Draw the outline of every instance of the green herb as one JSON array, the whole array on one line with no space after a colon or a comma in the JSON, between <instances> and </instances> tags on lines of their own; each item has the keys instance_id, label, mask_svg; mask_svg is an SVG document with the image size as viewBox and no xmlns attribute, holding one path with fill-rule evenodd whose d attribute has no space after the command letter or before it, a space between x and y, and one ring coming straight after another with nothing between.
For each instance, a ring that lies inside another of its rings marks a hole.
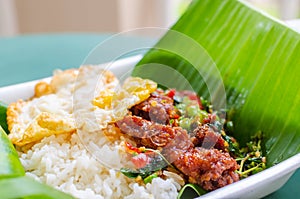
<instances>
[{"instance_id":1,"label":"green herb","mask_svg":"<svg viewBox=\"0 0 300 199\"><path fill-rule=\"evenodd\" d=\"M126 176L126 177L135 179L136 178L140 176L143 180L145 184L150 183L151 183L154 178L158 177L158 173L156 172L150 171L146 172L145 170L135 170L127 168L122 168L121 167L120 172Z\"/></svg>"},{"instance_id":2,"label":"green herb","mask_svg":"<svg viewBox=\"0 0 300 199\"><path fill-rule=\"evenodd\" d=\"M200 119L201 124L202 123L204 118L207 118L208 116L208 112L204 111L205 110L200 110L200 115L199 113Z\"/></svg>"},{"instance_id":3,"label":"green herb","mask_svg":"<svg viewBox=\"0 0 300 199\"><path fill-rule=\"evenodd\" d=\"M191 119L189 118L180 118L179 121L179 126L182 127L182 128L188 130L186 131L190 131L191 121Z\"/></svg>"},{"instance_id":4,"label":"green herb","mask_svg":"<svg viewBox=\"0 0 300 199\"><path fill-rule=\"evenodd\" d=\"M200 115L200 110L199 106L195 105L190 105L189 107L188 105L186 112L187 112L187 116L190 117L194 117Z\"/></svg>"},{"instance_id":5,"label":"green herb","mask_svg":"<svg viewBox=\"0 0 300 199\"><path fill-rule=\"evenodd\" d=\"M213 107L212 106L210 102L206 99L201 96L200 99L202 106L204 111L208 112L212 112Z\"/></svg>"},{"instance_id":6,"label":"green herb","mask_svg":"<svg viewBox=\"0 0 300 199\"><path fill-rule=\"evenodd\" d=\"M151 183L153 179L158 177L158 174L156 173L154 173L150 175L145 178L144 177L144 182L145 184L150 183Z\"/></svg>"},{"instance_id":7,"label":"green herb","mask_svg":"<svg viewBox=\"0 0 300 199\"><path fill-rule=\"evenodd\" d=\"M198 104L199 103L195 104L195 99L194 101L189 99L188 97L183 97L181 103L177 104L176 107L180 113L181 116L178 121L179 126L183 128L189 132L187 133L191 133L195 127L196 127L201 123L204 121L202 120L208 117L208 113L205 111L200 109L200 108Z\"/></svg>"},{"instance_id":8,"label":"green herb","mask_svg":"<svg viewBox=\"0 0 300 199\"><path fill-rule=\"evenodd\" d=\"M254 136L251 136L251 140L245 145L247 146L242 148L241 147L239 156L236 160L240 165L240 169L236 172L238 172L241 178L244 178L259 172L265 169L266 167L266 156L265 158L263 154L264 154L262 149L261 144L263 137L262 131L258 131Z\"/></svg>"},{"instance_id":9,"label":"green herb","mask_svg":"<svg viewBox=\"0 0 300 199\"><path fill-rule=\"evenodd\" d=\"M174 119L170 119L169 124L172 126L174 124L175 120Z\"/></svg>"},{"instance_id":10,"label":"green herb","mask_svg":"<svg viewBox=\"0 0 300 199\"><path fill-rule=\"evenodd\" d=\"M143 170L135 170L127 168L121 168L120 171L123 174L127 177L130 178L138 178L136 177L141 176L143 179L150 175L151 175L152 171L145 172L147 171Z\"/></svg>"},{"instance_id":11,"label":"green herb","mask_svg":"<svg viewBox=\"0 0 300 199\"><path fill-rule=\"evenodd\" d=\"M180 113L181 115L185 115L186 113L186 104L180 103L176 105L176 107Z\"/></svg>"},{"instance_id":12,"label":"green herb","mask_svg":"<svg viewBox=\"0 0 300 199\"><path fill-rule=\"evenodd\" d=\"M177 198L178 199L188 198L192 198L200 196L206 193L206 191L199 186L195 184L187 184L182 187L182 188L179 192ZM189 189L192 190L193 193L189 193L188 191ZM186 196L187 195L189 196Z\"/></svg>"},{"instance_id":13,"label":"green herb","mask_svg":"<svg viewBox=\"0 0 300 199\"><path fill-rule=\"evenodd\" d=\"M231 137L226 134L224 133L226 132L222 132L221 134L223 138L228 144L228 149L231 155L231 156L235 157L239 157L241 156L240 151L239 145L238 143L233 141L232 137Z\"/></svg>"}]
</instances>

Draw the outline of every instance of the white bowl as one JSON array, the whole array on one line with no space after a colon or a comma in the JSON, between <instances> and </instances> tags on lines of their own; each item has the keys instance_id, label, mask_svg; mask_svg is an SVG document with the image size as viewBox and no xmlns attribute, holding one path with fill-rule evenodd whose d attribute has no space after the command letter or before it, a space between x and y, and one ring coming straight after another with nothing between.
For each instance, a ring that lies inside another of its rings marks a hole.
<instances>
[{"instance_id":1,"label":"white bowl","mask_svg":"<svg viewBox=\"0 0 300 199\"><path fill-rule=\"evenodd\" d=\"M260 198L265 196L277 190L284 185L287 181L292 175L300 166L300 154L298 154L278 164L259 173L237 182L214 191L208 193L198 198L215 198L213 199L222 198L252 198ZM37 82L42 80L38 80L34 81L28 82L0 88L0 101L7 103L10 103L18 100L19 99L27 99L33 95L34 86ZM109 68L117 77L121 77L125 73L132 69L135 64L141 59L141 55L128 58L124 59L111 63L101 64L102 68ZM45 78L44 81L49 81L51 78Z\"/></svg>"}]
</instances>

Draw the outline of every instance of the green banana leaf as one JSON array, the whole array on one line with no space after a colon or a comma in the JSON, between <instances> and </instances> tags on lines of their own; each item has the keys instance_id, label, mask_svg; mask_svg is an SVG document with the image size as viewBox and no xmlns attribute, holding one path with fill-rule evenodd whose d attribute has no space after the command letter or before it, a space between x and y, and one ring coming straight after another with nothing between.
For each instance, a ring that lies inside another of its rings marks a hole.
<instances>
[{"instance_id":1,"label":"green banana leaf","mask_svg":"<svg viewBox=\"0 0 300 199\"><path fill-rule=\"evenodd\" d=\"M73 197L65 193L59 191L51 187L41 183L29 177L25 176L25 171L18 157L17 151L15 149L13 145L10 141L6 133L0 125L0 188L0 194L1 198L22 198L33 199L37 198L54 199L72 199Z\"/></svg>"},{"instance_id":2,"label":"green banana leaf","mask_svg":"<svg viewBox=\"0 0 300 199\"><path fill-rule=\"evenodd\" d=\"M300 34L287 27L284 23L274 19L260 11L254 9L243 1L229 0L194 0L188 9L179 20L143 58L136 66L133 75L154 79L164 79L163 84L169 85L166 79L176 83L174 87L181 87L180 81L183 76L193 89L206 98L216 101L216 108L225 108L229 110L229 117L234 121L234 136L243 144L254 134L261 129L265 136L265 150L269 167L274 165L300 152L300 38ZM174 75L162 70L166 66L174 70L179 74ZM225 105L221 103L225 92ZM151 73L145 73L147 68L151 68ZM218 95L219 91L224 92L222 95Z\"/></svg>"},{"instance_id":3,"label":"green banana leaf","mask_svg":"<svg viewBox=\"0 0 300 199\"><path fill-rule=\"evenodd\" d=\"M7 121L6 116L7 118L6 110L7 112L7 107L4 103L0 101L0 125L7 134L9 133L8 128Z\"/></svg>"},{"instance_id":4,"label":"green banana leaf","mask_svg":"<svg viewBox=\"0 0 300 199\"><path fill-rule=\"evenodd\" d=\"M29 177L25 176L18 176L20 177L10 178L0 180L0 185L2 189L0 190L1 196L1 198L5 198L6 199L11 198L16 198L37 199L74 199L74 197L41 183Z\"/></svg>"}]
</instances>

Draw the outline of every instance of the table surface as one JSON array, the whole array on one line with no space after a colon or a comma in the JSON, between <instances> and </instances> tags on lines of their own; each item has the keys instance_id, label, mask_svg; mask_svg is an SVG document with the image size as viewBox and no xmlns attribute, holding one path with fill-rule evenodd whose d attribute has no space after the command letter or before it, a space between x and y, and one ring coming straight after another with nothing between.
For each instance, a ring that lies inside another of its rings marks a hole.
<instances>
[{"instance_id":1,"label":"table surface","mask_svg":"<svg viewBox=\"0 0 300 199\"><path fill-rule=\"evenodd\" d=\"M83 63L83 61L90 51L98 44L110 38L111 34L55 34L51 35L31 35L8 38L0 38L0 66L1 74L0 87L13 84L41 78L51 76L53 70L59 68L64 69L78 67ZM267 199L290 198L294 198L300 195L300 170L298 170L282 188L276 192L266 197ZM118 43L123 46L130 45L135 42L143 43L146 45L150 45L154 41L149 42L146 38L120 37ZM99 59L99 63L109 61L104 58L109 54L113 54L118 46L111 45L107 50Z\"/></svg>"}]
</instances>

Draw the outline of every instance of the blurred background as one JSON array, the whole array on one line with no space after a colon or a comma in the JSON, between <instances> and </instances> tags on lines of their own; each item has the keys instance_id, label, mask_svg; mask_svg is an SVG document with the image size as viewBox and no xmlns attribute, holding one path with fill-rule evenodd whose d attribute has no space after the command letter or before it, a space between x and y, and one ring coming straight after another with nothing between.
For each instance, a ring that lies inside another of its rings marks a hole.
<instances>
[{"instance_id":1,"label":"blurred background","mask_svg":"<svg viewBox=\"0 0 300 199\"><path fill-rule=\"evenodd\" d=\"M178 19L185 9L191 0L88 0L84 1L80 0L0 0L0 36L12 36L22 34L42 33L63 32L118 32L135 28L148 26L155 27L168 27ZM300 17L300 0L245 0L250 3L266 11L277 18L284 20L296 19Z\"/></svg>"}]
</instances>

